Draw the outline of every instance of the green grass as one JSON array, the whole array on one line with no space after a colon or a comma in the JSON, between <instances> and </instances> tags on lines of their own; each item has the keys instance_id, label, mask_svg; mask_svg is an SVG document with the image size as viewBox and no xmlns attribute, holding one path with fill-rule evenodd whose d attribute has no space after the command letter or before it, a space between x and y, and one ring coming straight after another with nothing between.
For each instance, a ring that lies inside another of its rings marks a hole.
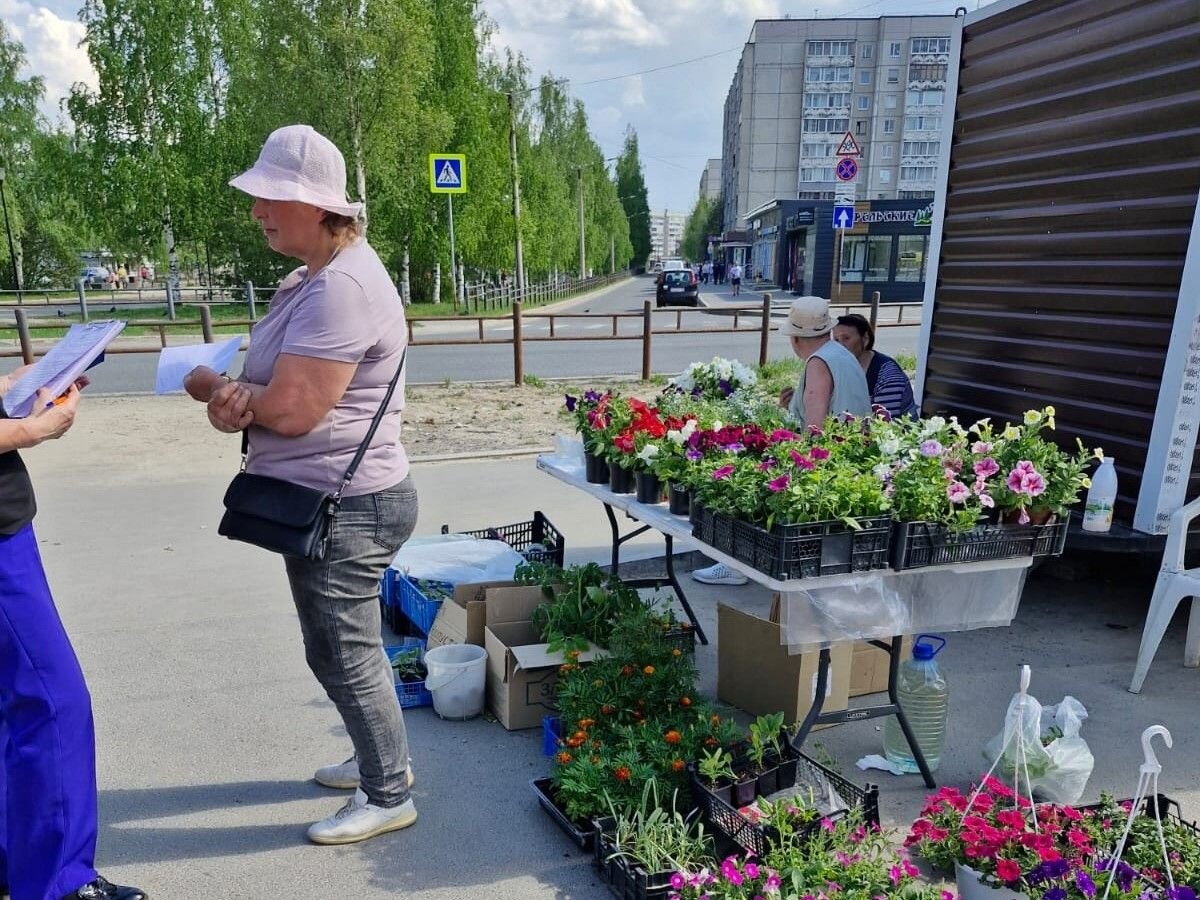
<instances>
[{"instance_id":1,"label":"green grass","mask_svg":"<svg viewBox=\"0 0 1200 900\"><path fill-rule=\"evenodd\" d=\"M793 357L785 359L770 360L758 369L759 379L766 393L771 396L777 395L785 388L795 388L797 383L804 368L803 360Z\"/></svg>"},{"instance_id":2,"label":"green grass","mask_svg":"<svg viewBox=\"0 0 1200 900\"><path fill-rule=\"evenodd\" d=\"M536 375L527 372L523 377L524 384L534 388L545 388L547 384L545 380Z\"/></svg>"},{"instance_id":3,"label":"green grass","mask_svg":"<svg viewBox=\"0 0 1200 900\"><path fill-rule=\"evenodd\" d=\"M166 306L111 309L111 305L89 305L89 317L91 321L113 318L142 322L162 321L165 325L170 322ZM214 334L228 335L249 333L250 325L221 325L221 321L245 321L249 319L249 308L240 304L215 304L210 307ZM167 336L201 334L199 308L190 304L176 304L176 323L167 328ZM38 316L32 308L30 318L37 322L53 321L59 324L49 327L31 327L31 336L35 338L53 338L62 336L70 325L83 321L78 313L56 318ZM157 336L159 332L155 326L130 324L122 331L122 336ZM16 327L5 322L0 327L0 339L16 337ZM260 318L266 311L266 304L259 304L256 309Z\"/></svg>"},{"instance_id":4,"label":"green grass","mask_svg":"<svg viewBox=\"0 0 1200 900\"><path fill-rule=\"evenodd\" d=\"M911 379L915 375L917 367L917 358L915 354L903 352L894 355L894 359Z\"/></svg>"}]
</instances>

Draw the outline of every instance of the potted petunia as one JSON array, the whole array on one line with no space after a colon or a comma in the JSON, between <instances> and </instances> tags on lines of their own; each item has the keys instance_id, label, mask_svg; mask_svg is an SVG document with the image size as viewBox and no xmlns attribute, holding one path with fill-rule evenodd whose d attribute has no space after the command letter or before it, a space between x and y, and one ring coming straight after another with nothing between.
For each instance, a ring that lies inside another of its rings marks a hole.
<instances>
[{"instance_id":1,"label":"potted petunia","mask_svg":"<svg viewBox=\"0 0 1200 900\"><path fill-rule=\"evenodd\" d=\"M649 469L661 484L666 486L670 512L677 515L689 515L690 492L685 477L692 463L687 456L687 442L700 426L696 418L674 416L667 419L668 428L664 438L646 444L639 454Z\"/></svg>"},{"instance_id":2,"label":"potted petunia","mask_svg":"<svg viewBox=\"0 0 1200 900\"><path fill-rule=\"evenodd\" d=\"M668 389L700 398L726 400L741 391L755 388L758 379L755 371L737 360L731 360L715 356L710 362L694 362L680 375L668 380Z\"/></svg>"},{"instance_id":3,"label":"potted petunia","mask_svg":"<svg viewBox=\"0 0 1200 900\"><path fill-rule=\"evenodd\" d=\"M608 483L608 465L605 456L605 441L604 432L608 424L608 408L614 399L611 392L600 393L594 390L587 390L581 396L565 395L564 410L574 423L583 443L585 460L585 478L590 483Z\"/></svg>"}]
</instances>

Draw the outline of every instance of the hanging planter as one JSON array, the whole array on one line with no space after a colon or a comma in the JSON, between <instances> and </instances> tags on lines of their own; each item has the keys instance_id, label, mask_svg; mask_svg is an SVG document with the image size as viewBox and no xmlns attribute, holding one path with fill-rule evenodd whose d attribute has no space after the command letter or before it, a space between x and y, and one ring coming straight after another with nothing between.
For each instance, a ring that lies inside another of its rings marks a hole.
<instances>
[{"instance_id":1,"label":"hanging planter","mask_svg":"<svg viewBox=\"0 0 1200 900\"><path fill-rule=\"evenodd\" d=\"M960 863L955 864L956 887L961 900L1029 900L1027 895L1000 885L995 885L982 881L980 873L973 869Z\"/></svg>"}]
</instances>

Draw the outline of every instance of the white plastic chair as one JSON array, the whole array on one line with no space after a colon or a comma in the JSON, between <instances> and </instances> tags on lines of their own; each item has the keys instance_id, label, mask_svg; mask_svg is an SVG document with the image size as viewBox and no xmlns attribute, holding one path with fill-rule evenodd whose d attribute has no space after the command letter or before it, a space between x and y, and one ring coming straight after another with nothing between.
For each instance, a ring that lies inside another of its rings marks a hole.
<instances>
[{"instance_id":1,"label":"white plastic chair","mask_svg":"<svg viewBox=\"0 0 1200 900\"><path fill-rule=\"evenodd\" d=\"M1188 528L1191 522L1200 512L1200 497L1173 512L1161 565L1146 620L1134 673L1129 689L1130 693L1140 693L1145 678L1164 634L1181 602L1186 598L1192 598L1184 655L1184 667L1200 667L1200 608L1196 605L1200 597L1200 568L1184 569L1184 558Z\"/></svg>"}]
</instances>

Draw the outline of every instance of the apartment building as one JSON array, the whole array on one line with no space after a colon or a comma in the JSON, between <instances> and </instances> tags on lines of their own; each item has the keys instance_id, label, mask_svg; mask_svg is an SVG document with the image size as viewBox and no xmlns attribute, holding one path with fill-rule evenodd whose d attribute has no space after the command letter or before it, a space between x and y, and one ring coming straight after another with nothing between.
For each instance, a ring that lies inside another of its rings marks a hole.
<instances>
[{"instance_id":1,"label":"apartment building","mask_svg":"<svg viewBox=\"0 0 1200 900\"><path fill-rule=\"evenodd\" d=\"M686 214L664 210L660 213L652 213L650 221L651 243L651 255L653 260L658 260L678 257L686 219Z\"/></svg>"},{"instance_id":2,"label":"apartment building","mask_svg":"<svg viewBox=\"0 0 1200 900\"><path fill-rule=\"evenodd\" d=\"M953 16L897 16L872 19L793 19L756 21L744 49L725 102L721 180L725 233L740 236L747 226L747 214L775 200L852 201L932 199L940 147ZM862 150L857 178L847 186L835 176L838 145L848 131Z\"/></svg>"},{"instance_id":3,"label":"apartment building","mask_svg":"<svg viewBox=\"0 0 1200 900\"><path fill-rule=\"evenodd\" d=\"M715 201L721 195L721 166L723 161L719 158L707 160L706 165L699 182L699 196L710 201Z\"/></svg>"}]
</instances>

